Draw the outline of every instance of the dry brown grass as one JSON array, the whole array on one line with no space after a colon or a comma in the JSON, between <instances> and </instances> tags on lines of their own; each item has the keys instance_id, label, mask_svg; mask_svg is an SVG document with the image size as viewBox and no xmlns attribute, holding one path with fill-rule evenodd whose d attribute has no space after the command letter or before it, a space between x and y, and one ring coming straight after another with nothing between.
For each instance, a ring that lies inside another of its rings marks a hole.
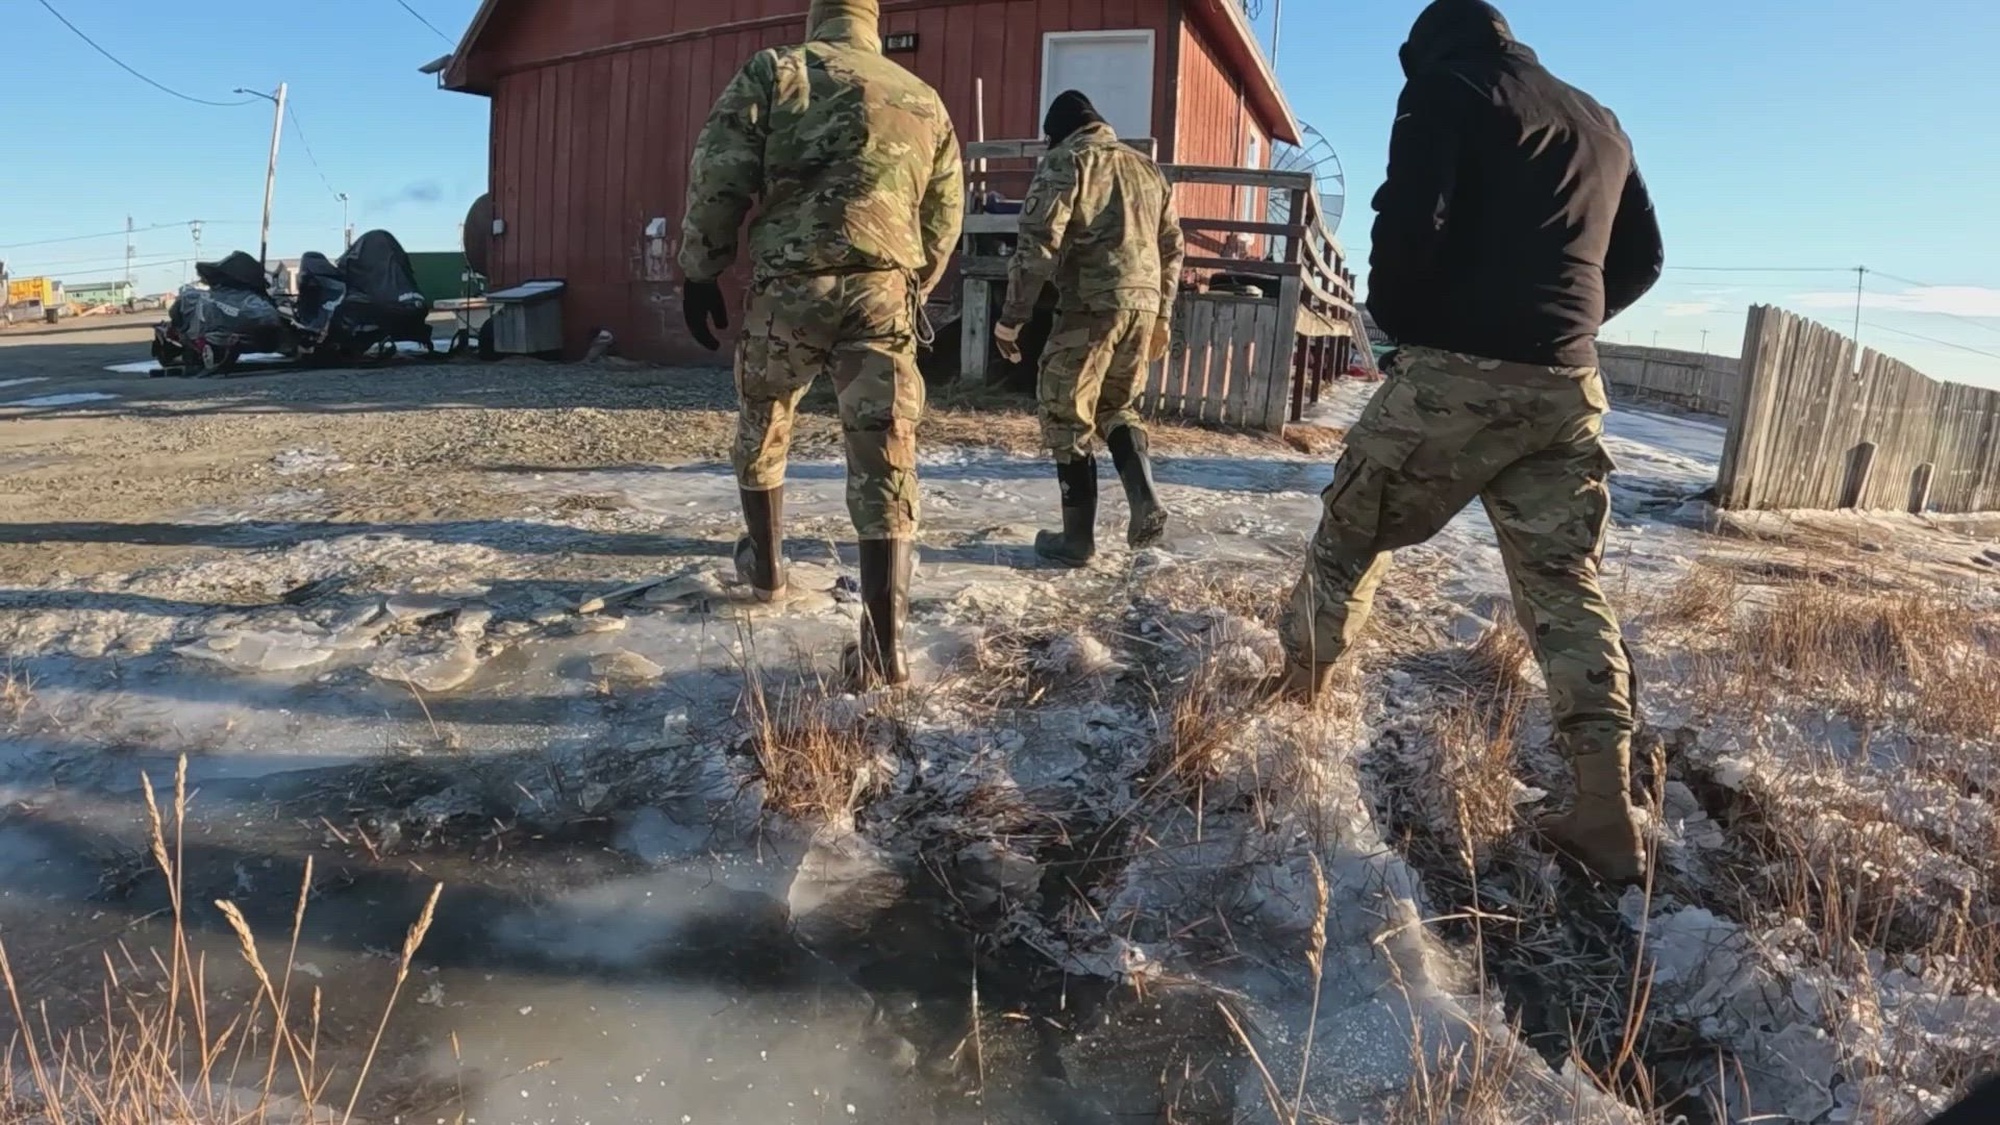
<instances>
[{"instance_id":1,"label":"dry brown grass","mask_svg":"<svg viewBox=\"0 0 2000 1125\"><path fill-rule=\"evenodd\" d=\"M1172 699L1161 741L1156 744L1144 775L1160 790L1184 795L1198 801L1207 788L1224 777L1250 713L1262 703L1251 690L1222 676L1210 662L1202 662Z\"/></svg>"},{"instance_id":2,"label":"dry brown grass","mask_svg":"<svg viewBox=\"0 0 2000 1125\"><path fill-rule=\"evenodd\" d=\"M36 705L35 691L32 678L26 673L11 667L0 673L0 719L4 719L10 728L18 728L25 723L30 712Z\"/></svg>"},{"instance_id":3,"label":"dry brown grass","mask_svg":"<svg viewBox=\"0 0 2000 1125\"><path fill-rule=\"evenodd\" d=\"M871 786L876 755L869 716L846 716L824 683L814 680L770 690L753 670L745 699L758 777L764 785L763 805L770 811L811 824L849 825Z\"/></svg>"},{"instance_id":4,"label":"dry brown grass","mask_svg":"<svg viewBox=\"0 0 2000 1125\"><path fill-rule=\"evenodd\" d=\"M1297 452L1313 456L1325 456L1339 451L1345 443L1348 432L1345 428L1306 424L1291 424L1284 427L1283 436L1286 445Z\"/></svg>"},{"instance_id":5,"label":"dry brown grass","mask_svg":"<svg viewBox=\"0 0 2000 1125\"><path fill-rule=\"evenodd\" d=\"M1990 738L2000 731L2000 618L1946 593L1864 590L1793 584L1779 589L1769 602L1740 615L1728 631L1725 653L1707 662L1707 677L1719 701L1748 707L1756 714L1778 705L1785 696L1802 696L1840 710L1861 724L1903 721L1924 732L1959 738Z\"/></svg>"},{"instance_id":6,"label":"dry brown grass","mask_svg":"<svg viewBox=\"0 0 2000 1125\"><path fill-rule=\"evenodd\" d=\"M1032 395L995 387L957 383L933 391L919 433L919 442L994 448L1025 455L1039 454L1046 450ZM1285 449L1275 437L1198 426L1175 420L1155 418L1146 422L1155 452L1173 455L1269 456Z\"/></svg>"},{"instance_id":7,"label":"dry brown grass","mask_svg":"<svg viewBox=\"0 0 2000 1125\"><path fill-rule=\"evenodd\" d=\"M169 816L163 816L149 778L144 781L152 860L168 888L173 926L170 947L138 959L122 946L104 953L99 1017L79 1027L57 1029L48 1005L24 995L4 940L0 940L0 983L5 986L13 1027L0 1061L0 1120L19 1125L342 1125L351 1123L404 982L434 918L443 884L436 885L423 912L408 932L374 1040L345 1088L345 1111L326 1109L342 1076L320 1059L323 995L316 986L306 998L295 987L295 966L312 880L312 864L306 865L283 963L268 965L242 912L230 901L214 904L234 934L256 985L246 1002L226 1006L209 992L210 965L190 949L182 863L188 804L185 757L177 767Z\"/></svg>"},{"instance_id":8,"label":"dry brown grass","mask_svg":"<svg viewBox=\"0 0 2000 1125\"><path fill-rule=\"evenodd\" d=\"M1650 625L1684 629L1713 629L1729 626L1743 593L1735 569L1697 560L1681 579L1651 598L1641 598L1636 616Z\"/></svg>"}]
</instances>

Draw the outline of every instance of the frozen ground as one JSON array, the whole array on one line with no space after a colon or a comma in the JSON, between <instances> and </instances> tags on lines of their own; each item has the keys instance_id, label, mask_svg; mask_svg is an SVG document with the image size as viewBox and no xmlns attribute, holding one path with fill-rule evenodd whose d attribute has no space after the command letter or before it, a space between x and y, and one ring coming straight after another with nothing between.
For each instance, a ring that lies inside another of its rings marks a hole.
<instances>
[{"instance_id":1,"label":"frozen ground","mask_svg":"<svg viewBox=\"0 0 2000 1125\"><path fill-rule=\"evenodd\" d=\"M919 686L899 698L853 699L828 686L857 615L840 467L808 456L794 464L788 500L793 599L769 608L744 599L727 557L739 526L732 478L713 460L532 467L467 460L451 479L475 512L375 478L368 458L333 439L259 450L233 470L252 485L143 515L148 530L93 530L135 564L90 568L83 553L1 590L0 933L47 993L89 1000L98 942L158 938L135 778L191 761L191 901L234 898L268 937L283 933L305 856L320 874L300 959L330 985L334 1052L361 1046L384 984L381 963L436 878L448 891L397 1020L375 1111L500 1121L976 1121L1259 1120L1275 1087L1330 1121L1380 1121L1425 1088L1466 1099L1483 1080L1507 1121L1644 1120L1620 1080L1592 1081L1482 966L1422 842L1430 826L1391 789L1462 678L1455 663L1510 618L1492 534L1475 512L1405 558L1357 680L1325 714L1253 705L1250 689L1276 659L1267 616L1293 576L1333 462L1276 446L1167 452L1158 474L1178 521L1168 546L1070 574L1036 567L1029 544L1057 507L1051 472L1038 458L939 442L923 460L925 530L911 613ZM1803 566L1782 529L1716 536L1695 496L1712 481L1721 427L1681 416L1618 413L1611 582L1622 603L1654 599L1711 555ZM1641 927L1659 915L1658 963L1681 1004L1763 1002L1762 933L1687 902L1622 902L1543 856L1522 869ZM1776 1027L1718 1026L1711 1043L1782 1077L1749 1082L1755 1112L1832 1120L1846 1055L1805 1014ZM838 749L840 793L809 816L773 777L772 754L815 744ZM1853 542L1908 538L1911 566L1945 567L1982 549L1966 534L1885 519L1828 531ZM1663 728L1699 722L1699 684L1669 676L1652 719ZM1530 813L1561 783L1530 772L1504 803ZM1345 385L1314 420L1342 426L1367 390ZM1701 753L1758 764L1760 746L1718 734ZM1695 807L1673 827L1698 862L1708 813ZM372 519L345 518L360 478L380 492ZM1677 650L1634 629L1649 667ZM1744 944L1726 975L1700 949ZM1536 909L1525 899L1478 906L1495 919ZM226 961L229 941L210 921L199 939ZM1106 542L1124 511L1107 486Z\"/></svg>"}]
</instances>

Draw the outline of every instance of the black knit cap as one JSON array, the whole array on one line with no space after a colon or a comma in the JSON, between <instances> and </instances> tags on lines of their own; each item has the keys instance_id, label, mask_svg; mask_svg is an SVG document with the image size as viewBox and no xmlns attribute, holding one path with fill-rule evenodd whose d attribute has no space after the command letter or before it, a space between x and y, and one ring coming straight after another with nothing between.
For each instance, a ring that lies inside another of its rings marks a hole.
<instances>
[{"instance_id":1,"label":"black knit cap","mask_svg":"<svg viewBox=\"0 0 2000 1125\"><path fill-rule=\"evenodd\" d=\"M1079 91L1069 90L1059 95L1052 104L1045 119L1044 130L1050 145L1059 145L1076 132L1088 126L1106 123L1088 97Z\"/></svg>"}]
</instances>

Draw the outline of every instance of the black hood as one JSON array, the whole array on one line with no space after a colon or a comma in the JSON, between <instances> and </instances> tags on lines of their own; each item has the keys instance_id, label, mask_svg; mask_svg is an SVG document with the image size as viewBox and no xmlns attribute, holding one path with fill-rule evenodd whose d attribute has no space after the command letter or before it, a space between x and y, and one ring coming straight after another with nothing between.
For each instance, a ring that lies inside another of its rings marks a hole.
<instances>
[{"instance_id":1,"label":"black hood","mask_svg":"<svg viewBox=\"0 0 2000 1125\"><path fill-rule=\"evenodd\" d=\"M1493 60L1524 49L1516 40L1506 19L1497 8L1483 0L1434 0L1417 19L1407 42L1401 49L1400 57L1406 76L1413 77L1420 73L1447 65Z\"/></svg>"},{"instance_id":2,"label":"black hood","mask_svg":"<svg viewBox=\"0 0 2000 1125\"><path fill-rule=\"evenodd\" d=\"M1044 131L1049 144L1053 147L1062 143L1078 131L1088 126L1106 123L1088 97L1079 91L1069 90L1058 96L1053 102L1045 118Z\"/></svg>"}]
</instances>

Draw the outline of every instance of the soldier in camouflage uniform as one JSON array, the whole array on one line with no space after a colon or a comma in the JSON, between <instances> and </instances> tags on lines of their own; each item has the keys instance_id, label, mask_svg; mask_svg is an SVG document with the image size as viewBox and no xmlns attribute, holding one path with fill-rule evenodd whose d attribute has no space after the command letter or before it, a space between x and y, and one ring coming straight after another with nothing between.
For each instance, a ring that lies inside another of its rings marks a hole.
<instances>
[{"instance_id":1,"label":"soldier in camouflage uniform","mask_svg":"<svg viewBox=\"0 0 2000 1125\"><path fill-rule=\"evenodd\" d=\"M1541 825L1551 841L1609 879L1633 879L1644 873L1645 843L1631 797L1630 752L1636 718L1633 668L1615 615L1599 584L1599 566L1611 509L1608 479L1614 465L1602 442L1607 396L1597 368L1596 338L1603 324L1655 284L1664 263L1658 224L1626 136L1608 110L1547 72L1492 6L1479 0L1434 0L1419 18L1401 55L1408 77L1392 135L1389 176L1377 197L1369 303L1376 320L1401 346L1389 378L1351 431L1282 634L1290 665L1282 687L1298 697L1323 692L1333 664L1357 643L1393 551L1430 539L1475 498L1486 506L1510 580L1515 609L1543 664L1559 746L1571 758L1577 778L1574 805Z\"/></svg>"},{"instance_id":2,"label":"soldier in camouflage uniform","mask_svg":"<svg viewBox=\"0 0 2000 1125\"><path fill-rule=\"evenodd\" d=\"M864 619L850 665L861 685L900 684L909 678L900 641L919 515L916 434L926 397L915 359L924 303L944 272L963 224L963 168L953 125L936 91L883 55L878 0L812 0L804 45L762 51L749 61L723 92L695 146L680 263L687 277L686 310L690 333L713 350L713 329L729 324L718 280L736 259L739 229L754 203L762 206L750 232L754 276L735 366L741 412L734 456L748 532L738 547L738 568L760 598L773 601L785 592L782 540L783 485L795 413L806 390L824 373L837 389L848 460L848 506L859 537Z\"/></svg>"},{"instance_id":3,"label":"soldier in camouflage uniform","mask_svg":"<svg viewBox=\"0 0 2000 1125\"><path fill-rule=\"evenodd\" d=\"M1055 99L1044 125L1051 148L1042 161L1027 196L1005 304L995 334L1007 359L1020 361L1018 338L1046 282L1057 285L1059 315L1041 362L1038 386L1042 430L1055 458L1062 495L1063 531L1038 534L1037 554L1060 565L1083 566L1094 556L1098 482L1094 443L1101 437L1110 450L1131 506L1127 542L1134 548L1154 545L1164 537L1169 515L1157 499L1145 431L1135 410L1149 364L1165 356L1185 249L1168 182L1153 160L1123 144L1082 93L1070 91Z\"/></svg>"}]
</instances>

